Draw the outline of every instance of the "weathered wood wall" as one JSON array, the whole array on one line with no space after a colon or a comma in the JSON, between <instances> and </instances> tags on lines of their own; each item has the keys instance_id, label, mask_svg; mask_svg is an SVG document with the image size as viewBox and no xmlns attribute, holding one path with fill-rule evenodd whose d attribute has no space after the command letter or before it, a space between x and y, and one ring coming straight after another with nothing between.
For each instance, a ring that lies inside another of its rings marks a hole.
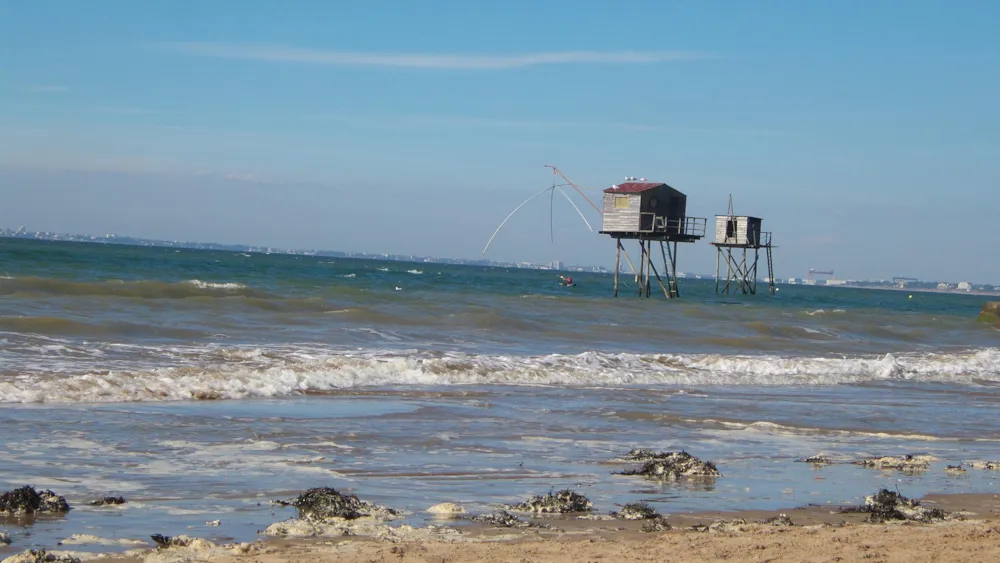
<instances>
[{"instance_id":1,"label":"weathered wood wall","mask_svg":"<svg viewBox=\"0 0 1000 563\"><path fill-rule=\"evenodd\" d=\"M605 193L603 204L603 221L602 232L635 232L639 230L640 220L641 193L629 193L623 194ZM627 198L627 207L616 207L616 198L623 198Z\"/></svg>"},{"instance_id":2,"label":"weathered wood wall","mask_svg":"<svg viewBox=\"0 0 1000 563\"><path fill-rule=\"evenodd\" d=\"M760 244L761 218L745 216L716 216L716 233L715 242L721 244ZM731 236L727 236L727 225L730 219L736 221L736 227Z\"/></svg>"}]
</instances>

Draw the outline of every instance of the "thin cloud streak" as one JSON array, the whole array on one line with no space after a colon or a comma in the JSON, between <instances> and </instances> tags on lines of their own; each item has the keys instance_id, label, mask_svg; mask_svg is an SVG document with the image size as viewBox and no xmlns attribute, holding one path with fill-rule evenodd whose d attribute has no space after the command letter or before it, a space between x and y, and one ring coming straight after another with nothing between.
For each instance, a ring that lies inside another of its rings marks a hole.
<instances>
[{"instance_id":1,"label":"thin cloud streak","mask_svg":"<svg viewBox=\"0 0 1000 563\"><path fill-rule=\"evenodd\" d=\"M553 121L515 120L461 116L406 115L398 116L365 116L338 114L316 114L311 117L358 126L367 126L381 128L434 127L494 128L509 129L597 129L630 131L634 132L700 134L762 136L778 136L793 135L795 132L760 129L676 127L637 123L606 121Z\"/></svg>"},{"instance_id":2,"label":"thin cloud streak","mask_svg":"<svg viewBox=\"0 0 1000 563\"><path fill-rule=\"evenodd\" d=\"M136 107L118 106L112 106L97 108L98 113L128 115L144 115L157 113L156 111Z\"/></svg>"},{"instance_id":3,"label":"thin cloud streak","mask_svg":"<svg viewBox=\"0 0 1000 563\"><path fill-rule=\"evenodd\" d=\"M36 93L59 93L68 92L69 88L65 86L57 85L36 85L28 88L28 91Z\"/></svg>"},{"instance_id":4,"label":"thin cloud streak","mask_svg":"<svg viewBox=\"0 0 1000 563\"><path fill-rule=\"evenodd\" d=\"M508 55L418 53L386 53L324 50L271 45L237 44L201 42L171 42L151 45L156 48L189 55L205 57L291 63L302 63L341 66L387 67L425 69L486 70L502 70L544 65L587 64L643 64L697 60L715 58L709 54L680 51L632 51L610 52L578 51L529 53Z\"/></svg>"},{"instance_id":5,"label":"thin cloud streak","mask_svg":"<svg viewBox=\"0 0 1000 563\"><path fill-rule=\"evenodd\" d=\"M639 131L657 131L657 127L639 124L615 122L581 121L547 121L515 120L461 116L408 115L380 117L366 117L353 115L331 114L318 114L317 118L356 125L369 125L379 127L408 127L443 126L481 128L536 129L558 129L581 128L616 129Z\"/></svg>"}]
</instances>

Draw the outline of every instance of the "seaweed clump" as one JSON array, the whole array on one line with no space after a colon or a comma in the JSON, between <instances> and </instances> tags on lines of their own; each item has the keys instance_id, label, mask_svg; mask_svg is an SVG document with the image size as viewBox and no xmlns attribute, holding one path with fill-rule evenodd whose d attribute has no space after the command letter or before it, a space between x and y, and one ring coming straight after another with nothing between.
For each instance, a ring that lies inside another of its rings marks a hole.
<instances>
[{"instance_id":1,"label":"seaweed clump","mask_svg":"<svg viewBox=\"0 0 1000 563\"><path fill-rule=\"evenodd\" d=\"M491 514L479 515L472 518L475 521L487 523L495 526L509 528L522 528L529 527L533 524L520 519L504 510Z\"/></svg>"},{"instance_id":2,"label":"seaweed clump","mask_svg":"<svg viewBox=\"0 0 1000 563\"><path fill-rule=\"evenodd\" d=\"M810 456L796 461L819 466L832 464L833 462L828 456L821 454L817 454L812 456Z\"/></svg>"},{"instance_id":3,"label":"seaweed clump","mask_svg":"<svg viewBox=\"0 0 1000 563\"><path fill-rule=\"evenodd\" d=\"M171 537L173 536L165 536L161 534L152 534L151 538L158 548L179 547L186 547L191 541L185 536Z\"/></svg>"},{"instance_id":4,"label":"seaweed clump","mask_svg":"<svg viewBox=\"0 0 1000 563\"><path fill-rule=\"evenodd\" d=\"M773 526L777 527L794 526L794 523L786 514L782 513L776 516L756 521L757 524Z\"/></svg>"},{"instance_id":5,"label":"seaweed clump","mask_svg":"<svg viewBox=\"0 0 1000 563\"><path fill-rule=\"evenodd\" d=\"M645 520L641 528L642 532L650 533L669 530L672 528L664 516L660 515L655 516L655 517Z\"/></svg>"},{"instance_id":6,"label":"seaweed clump","mask_svg":"<svg viewBox=\"0 0 1000 563\"><path fill-rule=\"evenodd\" d=\"M996 471L1000 471L1000 461L973 461L968 463L969 466L975 469L990 470Z\"/></svg>"},{"instance_id":7,"label":"seaweed clump","mask_svg":"<svg viewBox=\"0 0 1000 563\"><path fill-rule=\"evenodd\" d=\"M3 559L4 563L81 563L81 559L77 557L66 555L60 555L49 553L43 549L38 550L29 550L19 554Z\"/></svg>"},{"instance_id":8,"label":"seaweed clump","mask_svg":"<svg viewBox=\"0 0 1000 563\"><path fill-rule=\"evenodd\" d=\"M102 498L91 502L88 505L97 506L114 505L118 505L125 504L126 500L122 496L116 497L110 496L106 496Z\"/></svg>"},{"instance_id":9,"label":"seaweed clump","mask_svg":"<svg viewBox=\"0 0 1000 563\"><path fill-rule=\"evenodd\" d=\"M922 471L930 468L930 463L934 458L930 456L906 454L902 456L888 456L864 458L855 462L855 464L877 469L886 470L895 470L907 472Z\"/></svg>"},{"instance_id":10,"label":"seaweed clump","mask_svg":"<svg viewBox=\"0 0 1000 563\"><path fill-rule=\"evenodd\" d=\"M747 531L750 524L744 519L741 518L732 520L718 520L708 525L702 524L697 524L691 527L693 530L701 532L735 533ZM776 516L754 521L753 524L764 526L781 527L787 527L794 526L794 522L785 514L783 513Z\"/></svg>"},{"instance_id":11,"label":"seaweed clump","mask_svg":"<svg viewBox=\"0 0 1000 563\"><path fill-rule=\"evenodd\" d=\"M906 497L898 493L883 488L873 495L866 497L864 505L842 509L846 513L868 513L867 522L876 523L883 523L891 521L908 521L929 522L937 520L942 520L948 517L948 513L940 509L929 509L920 505L918 501Z\"/></svg>"},{"instance_id":12,"label":"seaweed clump","mask_svg":"<svg viewBox=\"0 0 1000 563\"><path fill-rule=\"evenodd\" d=\"M639 468L626 469L618 474L632 476L637 475L652 479L671 480L695 477L712 478L721 476L715 464L709 461L703 461L685 451L677 452L665 452L657 454L645 449L633 450L622 459L626 461L641 461L645 463Z\"/></svg>"},{"instance_id":13,"label":"seaweed clump","mask_svg":"<svg viewBox=\"0 0 1000 563\"><path fill-rule=\"evenodd\" d=\"M638 502L626 504L619 512L610 512L611 516L627 520L643 520L641 530L648 533L669 530L672 528L664 516L660 515L653 507L645 503Z\"/></svg>"},{"instance_id":14,"label":"seaweed clump","mask_svg":"<svg viewBox=\"0 0 1000 563\"><path fill-rule=\"evenodd\" d=\"M590 512L593 508L593 503L584 496L569 489L564 489L554 494L550 492L545 495L537 495L526 501L507 507L511 510L522 512L547 513L565 513Z\"/></svg>"},{"instance_id":15,"label":"seaweed clump","mask_svg":"<svg viewBox=\"0 0 1000 563\"><path fill-rule=\"evenodd\" d=\"M651 506L645 503L630 503L623 506L621 510L617 512L611 512L610 515L619 518L627 520L640 520L651 519L659 516L658 512Z\"/></svg>"},{"instance_id":16,"label":"seaweed clump","mask_svg":"<svg viewBox=\"0 0 1000 563\"><path fill-rule=\"evenodd\" d=\"M398 515L398 511L366 502L361 500L355 495L343 494L332 488L324 487L310 489L301 494L290 502L278 501L281 505L290 505L297 508L302 519L322 522L334 518L352 520L367 516L382 519Z\"/></svg>"},{"instance_id":17,"label":"seaweed clump","mask_svg":"<svg viewBox=\"0 0 1000 563\"><path fill-rule=\"evenodd\" d=\"M9 515L26 515L38 513L64 513L69 511L70 507L65 498L57 495L50 490L36 491L32 486L25 486L14 490L3 493L0 497L0 514Z\"/></svg>"}]
</instances>

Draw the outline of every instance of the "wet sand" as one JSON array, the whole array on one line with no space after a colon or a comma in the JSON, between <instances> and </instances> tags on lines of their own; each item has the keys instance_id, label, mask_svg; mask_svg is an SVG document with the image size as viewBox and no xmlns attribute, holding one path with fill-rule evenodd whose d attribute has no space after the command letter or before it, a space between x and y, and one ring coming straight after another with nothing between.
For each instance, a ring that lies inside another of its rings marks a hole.
<instances>
[{"instance_id":1,"label":"wet sand","mask_svg":"<svg viewBox=\"0 0 1000 563\"><path fill-rule=\"evenodd\" d=\"M479 527L448 535L425 529L413 529L390 540L359 536L322 537L296 540L268 539L238 546L210 545L139 551L89 560L99 562L169 562L194 561L215 563L342 562L402 561L467 562L543 561L560 562L597 561L974 561L1000 560L1000 495L929 495L922 500L923 506L961 513L957 518L932 524L909 523L865 524L865 514L842 513L837 506L809 506L780 511L794 522L793 527L754 523L778 513L755 511L667 516L673 530L644 534L638 521L557 517L535 519L551 527L516 530ZM741 518L748 523L717 530L696 532L691 526Z\"/></svg>"}]
</instances>

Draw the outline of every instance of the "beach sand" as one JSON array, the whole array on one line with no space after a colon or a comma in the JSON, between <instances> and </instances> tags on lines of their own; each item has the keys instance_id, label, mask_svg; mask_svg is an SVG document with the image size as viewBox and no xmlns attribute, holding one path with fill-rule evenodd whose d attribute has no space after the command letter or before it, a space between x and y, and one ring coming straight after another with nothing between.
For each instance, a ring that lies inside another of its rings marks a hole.
<instances>
[{"instance_id":1,"label":"beach sand","mask_svg":"<svg viewBox=\"0 0 1000 563\"><path fill-rule=\"evenodd\" d=\"M924 506L962 513L958 518L933 524L910 523L865 524L865 514L842 514L836 506L812 506L781 511L795 523L791 526L754 523L778 514L767 512L712 513L668 516L672 530L649 533L640 532L640 522L611 519L539 518L550 527L515 530L478 527L440 539L431 538L423 529L397 535L391 540L359 536L311 538L303 540L269 539L239 546L196 546L143 551L91 560L124 563L144 561L164 563L181 561L223 563L334 562L471 562L700 561L981 561L1000 560L1000 495L931 495L922 500ZM695 531L692 526L737 519L749 522L709 531Z\"/></svg>"}]
</instances>

